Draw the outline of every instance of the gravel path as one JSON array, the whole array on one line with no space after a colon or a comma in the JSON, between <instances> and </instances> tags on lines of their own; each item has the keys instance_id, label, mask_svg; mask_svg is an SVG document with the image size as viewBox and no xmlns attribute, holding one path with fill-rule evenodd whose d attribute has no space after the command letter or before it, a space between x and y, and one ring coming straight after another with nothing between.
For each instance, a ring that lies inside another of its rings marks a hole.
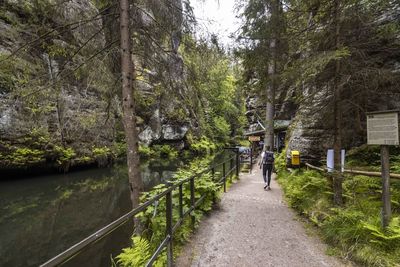
<instances>
[{"instance_id":1,"label":"gravel path","mask_svg":"<svg viewBox=\"0 0 400 267\"><path fill-rule=\"evenodd\" d=\"M262 177L260 170L254 166L253 174L241 174L241 180L232 186L222 199L218 210L214 211L201 222L200 226L191 242L186 245L176 262L176 266L180 267L187 266L263 266L305 266L309 267L334 266L345 266L336 259L325 255L326 246L314 236L307 235L302 223L296 220L296 216L283 201L282 192L274 178L271 184L272 191L264 191Z\"/></svg>"}]
</instances>

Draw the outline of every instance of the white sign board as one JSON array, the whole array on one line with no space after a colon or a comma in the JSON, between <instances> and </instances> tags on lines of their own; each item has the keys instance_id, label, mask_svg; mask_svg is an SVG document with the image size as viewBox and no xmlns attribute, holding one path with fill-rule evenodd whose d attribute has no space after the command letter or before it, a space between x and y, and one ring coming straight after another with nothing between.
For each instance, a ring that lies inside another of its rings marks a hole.
<instances>
[{"instance_id":1,"label":"white sign board","mask_svg":"<svg viewBox=\"0 0 400 267\"><path fill-rule=\"evenodd\" d=\"M334 168L334 150L332 149L328 149L327 152L327 171L329 172L333 172ZM345 151L343 148L341 151L341 172L344 172L345 158Z\"/></svg>"},{"instance_id":2,"label":"white sign board","mask_svg":"<svg viewBox=\"0 0 400 267\"><path fill-rule=\"evenodd\" d=\"M371 113L367 115L367 127L368 145L399 145L399 137L398 116L398 112L381 112L377 113Z\"/></svg>"},{"instance_id":3,"label":"white sign board","mask_svg":"<svg viewBox=\"0 0 400 267\"><path fill-rule=\"evenodd\" d=\"M327 168L328 172L333 172L334 168L334 150L332 149L328 149L327 154Z\"/></svg>"}]
</instances>

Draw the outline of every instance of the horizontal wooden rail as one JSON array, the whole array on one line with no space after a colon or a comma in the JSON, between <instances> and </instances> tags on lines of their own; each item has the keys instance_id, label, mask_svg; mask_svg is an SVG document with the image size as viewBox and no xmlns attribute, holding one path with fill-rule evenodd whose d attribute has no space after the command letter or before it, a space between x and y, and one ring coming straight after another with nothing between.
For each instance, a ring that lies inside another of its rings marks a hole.
<instances>
[{"instance_id":1,"label":"horizontal wooden rail","mask_svg":"<svg viewBox=\"0 0 400 267\"><path fill-rule=\"evenodd\" d=\"M373 172L357 170L349 169L345 169L344 172L347 173L355 175L360 174L358 175L362 175L374 177L381 177L381 173L379 172ZM312 165L308 163L305 163L306 166L312 169L319 170L317 171L327 172L327 170L326 168L322 168ZM395 179L400 179L400 174L396 174L390 173L390 178Z\"/></svg>"},{"instance_id":2,"label":"horizontal wooden rail","mask_svg":"<svg viewBox=\"0 0 400 267\"><path fill-rule=\"evenodd\" d=\"M223 181L224 191L225 191L226 178L236 169L237 177L239 173L240 164L239 159L239 153L236 149L236 155L221 163L214 165L210 168L196 174L192 176L175 183L167 183L169 186L165 190L139 206L94 233L41 265L41 267L59 266L69 261L80 253L90 245L104 238L134 217L136 215L163 198L166 198L167 204L166 216L167 216L167 231L165 238L158 247L146 265L147 266L151 266L165 247L167 247L167 253L168 267L173 263L172 254L173 233L177 230L182 223L185 217L190 215L192 219L192 225L194 225L194 216L191 214L201 203L205 199L206 195L202 195L196 201L195 196L194 180L204 174L210 172L214 177L216 167L223 166L223 172L221 181ZM173 191L178 188L179 190L179 209L180 217L176 223L172 226L172 197ZM183 202L182 198L183 194L183 190L182 186L186 183L190 184L191 197L188 209L183 213ZM226 163L230 163L231 169L225 174ZM236 163L232 166L236 158Z\"/></svg>"}]
</instances>

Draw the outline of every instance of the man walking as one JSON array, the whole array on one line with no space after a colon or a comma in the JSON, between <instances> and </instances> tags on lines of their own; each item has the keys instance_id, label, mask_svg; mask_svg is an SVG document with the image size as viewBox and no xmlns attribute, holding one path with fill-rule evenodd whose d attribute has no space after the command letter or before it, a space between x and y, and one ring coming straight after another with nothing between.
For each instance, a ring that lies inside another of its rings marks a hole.
<instances>
[{"instance_id":1,"label":"man walking","mask_svg":"<svg viewBox=\"0 0 400 267\"><path fill-rule=\"evenodd\" d=\"M270 184L271 178L274 162L274 153L271 151L269 146L267 146L265 151L262 152L261 157L259 162L260 168L262 168L263 179L264 179L265 184L264 189L266 190L270 190Z\"/></svg>"}]
</instances>

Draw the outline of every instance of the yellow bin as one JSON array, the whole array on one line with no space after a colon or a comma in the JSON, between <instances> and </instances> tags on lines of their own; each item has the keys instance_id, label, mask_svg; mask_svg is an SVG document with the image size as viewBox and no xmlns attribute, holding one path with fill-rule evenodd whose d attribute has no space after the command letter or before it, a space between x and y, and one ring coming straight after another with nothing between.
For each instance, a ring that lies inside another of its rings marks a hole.
<instances>
[{"instance_id":1,"label":"yellow bin","mask_svg":"<svg viewBox=\"0 0 400 267\"><path fill-rule=\"evenodd\" d=\"M293 150L295 151L291 151L291 165L294 166L300 166L300 153L301 152L297 151Z\"/></svg>"}]
</instances>

